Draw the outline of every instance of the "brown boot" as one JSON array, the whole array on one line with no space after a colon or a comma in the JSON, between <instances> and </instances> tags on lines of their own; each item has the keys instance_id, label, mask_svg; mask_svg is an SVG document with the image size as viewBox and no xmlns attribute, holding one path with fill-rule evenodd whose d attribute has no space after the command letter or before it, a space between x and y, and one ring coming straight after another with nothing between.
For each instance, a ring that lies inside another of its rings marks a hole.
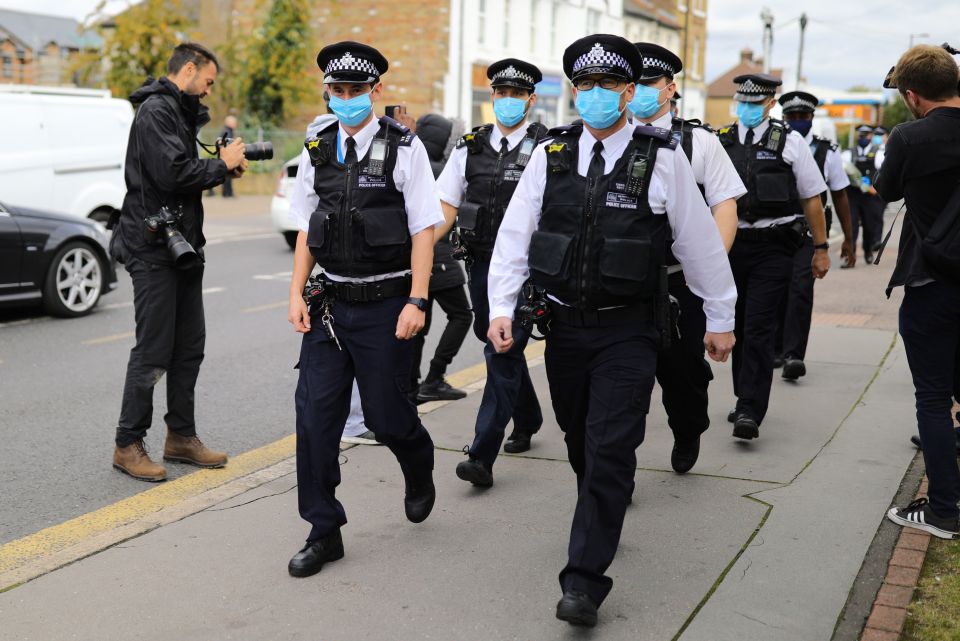
<instances>
[{"instance_id":1,"label":"brown boot","mask_svg":"<svg viewBox=\"0 0 960 641\"><path fill-rule=\"evenodd\" d=\"M164 460L174 462L189 463L200 467L211 468L223 467L227 462L228 458L226 454L221 452L216 452L207 448L197 436L185 437L173 432L168 429L164 450Z\"/></svg>"},{"instance_id":2,"label":"brown boot","mask_svg":"<svg viewBox=\"0 0 960 641\"><path fill-rule=\"evenodd\" d=\"M163 466L151 460L146 450L142 438L124 447L116 447L113 456L113 467L137 479L155 482L166 480L166 471Z\"/></svg>"}]
</instances>

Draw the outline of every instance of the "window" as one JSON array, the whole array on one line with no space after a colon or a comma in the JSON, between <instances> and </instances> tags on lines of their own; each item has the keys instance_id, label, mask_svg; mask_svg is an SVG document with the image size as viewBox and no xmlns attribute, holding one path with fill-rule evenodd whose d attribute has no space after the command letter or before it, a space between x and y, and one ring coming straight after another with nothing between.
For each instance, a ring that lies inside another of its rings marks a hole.
<instances>
[{"instance_id":1,"label":"window","mask_svg":"<svg viewBox=\"0 0 960 641\"><path fill-rule=\"evenodd\" d=\"M506 49L510 47L510 20L511 0L504 0L504 18L502 42L503 47Z\"/></svg>"},{"instance_id":2,"label":"window","mask_svg":"<svg viewBox=\"0 0 960 641\"><path fill-rule=\"evenodd\" d=\"M2 78L13 78L12 63L12 59L8 56L2 56Z\"/></svg>"},{"instance_id":3,"label":"window","mask_svg":"<svg viewBox=\"0 0 960 641\"><path fill-rule=\"evenodd\" d=\"M478 36L477 38L478 44L483 45L485 42L486 18L486 10L487 12L486 0L478 0L477 18L476 25L477 23Z\"/></svg>"}]
</instances>

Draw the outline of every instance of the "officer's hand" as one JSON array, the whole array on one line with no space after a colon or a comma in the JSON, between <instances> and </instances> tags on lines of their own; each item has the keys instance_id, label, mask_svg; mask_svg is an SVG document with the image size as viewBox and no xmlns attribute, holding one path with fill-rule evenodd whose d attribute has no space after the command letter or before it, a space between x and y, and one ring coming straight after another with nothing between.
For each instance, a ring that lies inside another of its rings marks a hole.
<instances>
[{"instance_id":1,"label":"officer's hand","mask_svg":"<svg viewBox=\"0 0 960 641\"><path fill-rule=\"evenodd\" d=\"M845 240L842 245L841 252L841 257L844 261L846 267L854 267L856 263L856 254L855 247L852 241Z\"/></svg>"},{"instance_id":2,"label":"officer's hand","mask_svg":"<svg viewBox=\"0 0 960 641\"><path fill-rule=\"evenodd\" d=\"M492 343L497 353L502 353L506 352L513 346L512 327L512 321L506 317L498 317L493 319L490 323L487 336Z\"/></svg>"},{"instance_id":3,"label":"officer's hand","mask_svg":"<svg viewBox=\"0 0 960 641\"><path fill-rule=\"evenodd\" d=\"M425 312L418 309L416 305L409 303L404 306L398 319L395 335L397 339L404 340L408 340L414 337L425 326Z\"/></svg>"},{"instance_id":4,"label":"officer's hand","mask_svg":"<svg viewBox=\"0 0 960 641\"><path fill-rule=\"evenodd\" d=\"M716 333L712 332L706 332L704 339L704 345L708 354L713 361L720 362L726 362L736 342L733 332Z\"/></svg>"},{"instance_id":5,"label":"officer's hand","mask_svg":"<svg viewBox=\"0 0 960 641\"><path fill-rule=\"evenodd\" d=\"M830 267L830 260L828 252L825 250L815 250L814 256L812 262L812 271L815 278L820 279L824 278Z\"/></svg>"},{"instance_id":6,"label":"officer's hand","mask_svg":"<svg viewBox=\"0 0 960 641\"><path fill-rule=\"evenodd\" d=\"M226 165L228 171L232 171L239 166L245 159L245 146L242 142L242 138L236 138L228 145L220 149L220 158Z\"/></svg>"},{"instance_id":7,"label":"officer's hand","mask_svg":"<svg viewBox=\"0 0 960 641\"><path fill-rule=\"evenodd\" d=\"M310 318L308 307L302 296L291 296L288 311L288 321L293 325L296 332L301 333L306 333L311 331Z\"/></svg>"},{"instance_id":8,"label":"officer's hand","mask_svg":"<svg viewBox=\"0 0 960 641\"><path fill-rule=\"evenodd\" d=\"M229 174L234 178L241 178L249 166L249 162L245 157L239 166L232 170Z\"/></svg>"}]
</instances>

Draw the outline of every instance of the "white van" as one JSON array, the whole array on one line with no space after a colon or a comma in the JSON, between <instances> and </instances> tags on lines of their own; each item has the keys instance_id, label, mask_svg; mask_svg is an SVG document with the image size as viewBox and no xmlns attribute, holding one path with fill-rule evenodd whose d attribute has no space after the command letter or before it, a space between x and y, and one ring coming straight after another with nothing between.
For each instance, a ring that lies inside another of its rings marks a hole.
<instances>
[{"instance_id":1,"label":"white van","mask_svg":"<svg viewBox=\"0 0 960 641\"><path fill-rule=\"evenodd\" d=\"M129 101L112 98L109 91L0 84L0 199L9 204L61 213L106 222L112 212L120 209L126 191L123 170L127 141L134 111Z\"/></svg>"}]
</instances>

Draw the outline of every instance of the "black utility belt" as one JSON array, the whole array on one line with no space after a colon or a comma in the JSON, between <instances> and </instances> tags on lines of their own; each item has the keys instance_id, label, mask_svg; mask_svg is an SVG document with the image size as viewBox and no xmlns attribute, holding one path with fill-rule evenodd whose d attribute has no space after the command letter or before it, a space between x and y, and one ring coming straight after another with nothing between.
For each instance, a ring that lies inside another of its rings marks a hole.
<instances>
[{"instance_id":1,"label":"black utility belt","mask_svg":"<svg viewBox=\"0 0 960 641\"><path fill-rule=\"evenodd\" d=\"M800 240L807 229L805 220L801 218L791 222L763 228L737 228L736 240L757 241L785 241L791 244Z\"/></svg>"},{"instance_id":2,"label":"black utility belt","mask_svg":"<svg viewBox=\"0 0 960 641\"><path fill-rule=\"evenodd\" d=\"M412 282L412 275L406 275L383 280L357 283L335 281L322 277L323 291L333 299L341 302L354 303L375 302L398 296L409 296Z\"/></svg>"},{"instance_id":3,"label":"black utility belt","mask_svg":"<svg viewBox=\"0 0 960 641\"><path fill-rule=\"evenodd\" d=\"M550 300L549 305L553 320L575 327L605 327L626 324L636 322L653 322L655 318L655 304L646 302L635 304L629 306L594 310L587 310L563 305Z\"/></svg>"}]
</instances>

